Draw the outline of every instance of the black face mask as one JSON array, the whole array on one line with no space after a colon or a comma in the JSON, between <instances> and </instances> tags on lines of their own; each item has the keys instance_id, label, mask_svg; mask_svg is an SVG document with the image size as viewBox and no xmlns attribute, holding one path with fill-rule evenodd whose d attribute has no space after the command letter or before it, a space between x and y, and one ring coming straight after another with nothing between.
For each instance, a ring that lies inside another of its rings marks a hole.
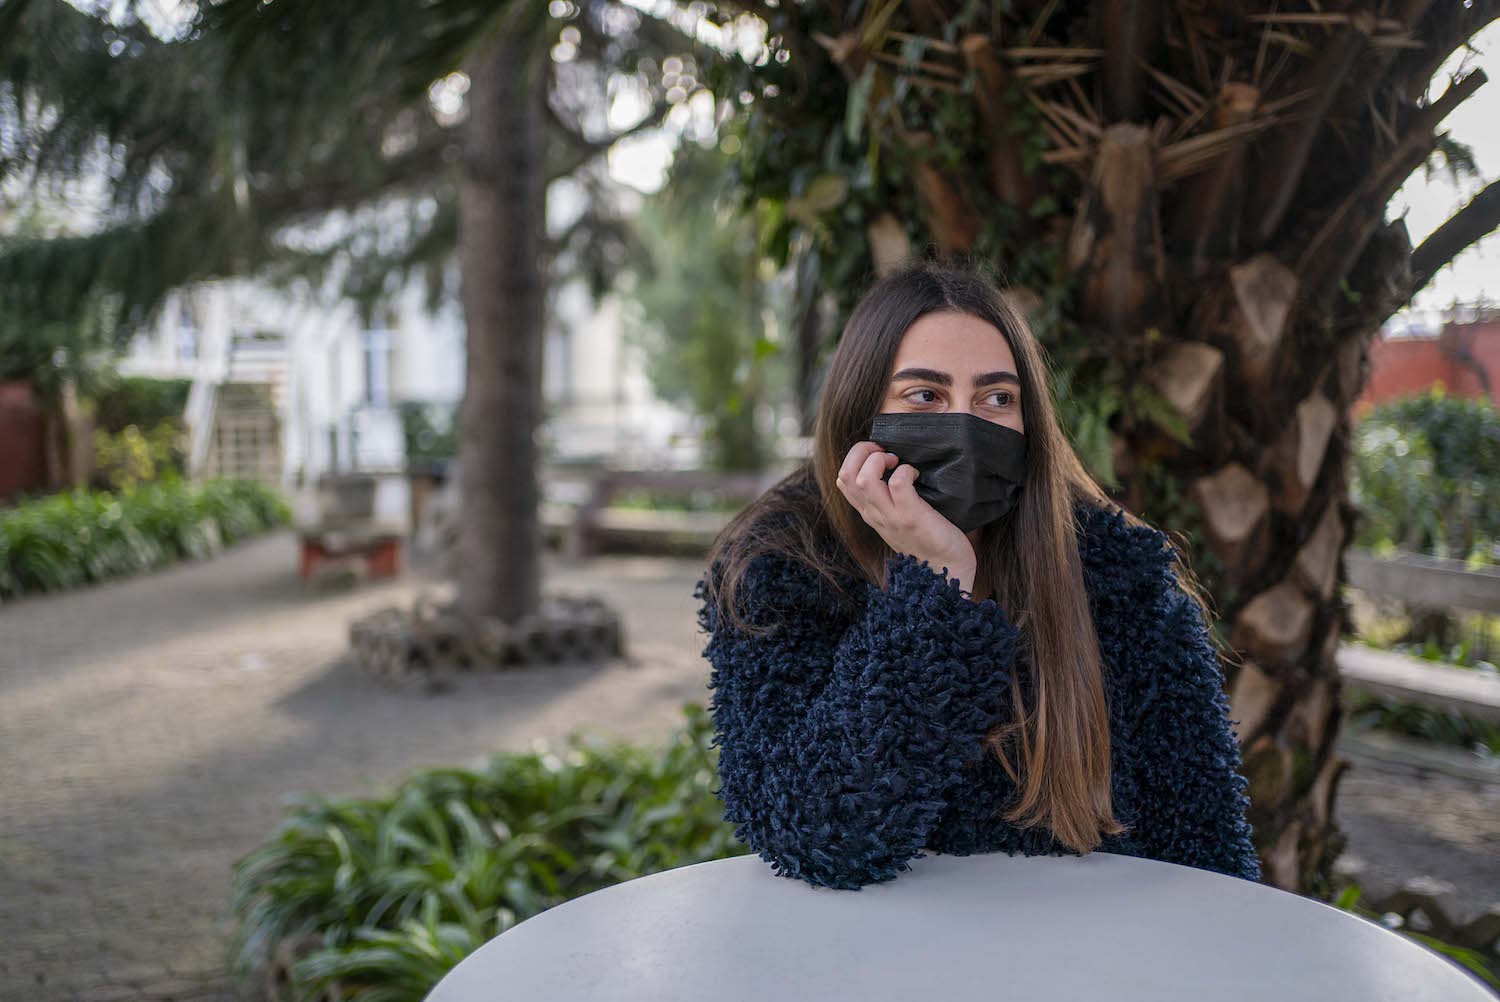
<instances>
[{"instance_id":1,"label":"black face mask","mask_svg":"<svg viewBox=\"0 0 1500 1002\"><path fill-rule=\"evenodd\" d=\"M899 463L913 465L920 474L914 485L918 495L965 533L1005 516L1013 507L1026 472L1026 435L969 413L882 413L875 417L870 439L898 457ZM889 479L894 469L885 472L883 479Z\"/></svg>"}]
</instances>

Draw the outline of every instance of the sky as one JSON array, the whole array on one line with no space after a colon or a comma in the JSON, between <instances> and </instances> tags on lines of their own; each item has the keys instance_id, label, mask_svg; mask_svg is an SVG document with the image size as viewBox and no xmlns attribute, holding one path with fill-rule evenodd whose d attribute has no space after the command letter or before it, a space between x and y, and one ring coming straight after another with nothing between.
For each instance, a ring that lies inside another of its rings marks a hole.
<instances>
[{"instance_id":1,"label":"sky","mask_svg":"<svg viewBox=\"0 0 1500 1002\"><path fill-rule=\"evenodd\" d=\"M1474 38L1473 51L1456 53L1435 77L1434 95L1441 92L1452 72L1484 69L1489 81L1445 120L1442 127L1460 142L1471 148L1482 177L1456 182L1441 170L1426 178L1422 169L1413 174L1392 200L1386 213L1389 219L1404 217L1414 247L1500 174L1500 32L1499 22ZM1431 324L1440 311L1454 304L1500 303L1500 236L1493 235L1472 247L1436 275L1395 322L1398 326ZM707 95L699 94L692 108L675 108L662 130L617 145L610 155L610 172L615 179L646 192L660 188L681 130L711 127L713 104ZM622 93L610 110L610 126L621 130L644 114L643 105Z\"/></svg>"}]
</instances>

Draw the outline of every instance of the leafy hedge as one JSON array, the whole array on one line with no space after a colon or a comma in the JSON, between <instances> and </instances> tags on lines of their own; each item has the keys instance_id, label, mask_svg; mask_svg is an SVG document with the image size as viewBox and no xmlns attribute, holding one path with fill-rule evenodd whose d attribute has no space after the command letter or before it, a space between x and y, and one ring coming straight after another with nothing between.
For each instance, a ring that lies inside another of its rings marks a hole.
<instances>
[{"instance_id":1,"label":"leafy hedge","mask_svg":"<svg viewBox=\"0 0 1500 1002\"><path fill-rule=\"evenodd\" d=\"M1377 549L1392 547L1412 552L1491 563L1500 558L1494 550L1500 543L1500 413L1490 401L1448 396L1440 386L1422 394L1388 402L1373 409L1361 422L1357 431L1353 496L1363 512L1357 543Z\"/></svg>"},{"instance_id":2,"label":"leafy hedge","mask_svg":"<svg viewBox=\"0 0 1500 1002\"><path fill-rule=\"evenodd\" d=\"M362 1002L417 1002L462 958L513 925L575 896L666 869L745 853L711 791L717 784L716 754L710 749L712 723L704 708L690 702L682 706L686 722L666 745L640 746L573 733L561 755L539 747L529 753L500 753L484 770L440 769L416 772L388 796L369 799L308 799L295 807L275 837L236 864L232 904L240 922L232 964L241 977L265 974L290 998L320 997Z\"/></svg>"},{"instance_id":3,"label":"leafy hedge","mask_svg":"<svg viewBox=\"0 0 1500 1002\"><path fill-rule=\"evenodd\" d=\"M110 433L118 433L133 425L143 430L152 429L165 422L180 426L192 384L190 379L165 379L146 377L120 377L94 394L94 420L96 427Z\"/></svg>"},{"instance_id":4,"label":"leafy hedge","mask_svg":"<svg viewBox=\"0 0 1500 1002\"><path fill-rule=\"evenodd\" d=\"M278 492L257 483L233 480L212 480L197 485L173 477L120 492L76 490L28 502L0 513L0 599L33 592L56 591L156 568L186 557L200 557L289 520L290 510Z\"/></svg>"},{"instance_id":5,"label":"leafy hedge","mask_svg":"<svg viewBox=\"0 0 1500 1002\"><path fill-rule=\"evenodd\" d=\"M685 512L703 512L734 513L744 507L749 499L727 495L722 492L713 490L696 490L689 493L678 493L640 489L623 490L610 499L610 507L638 510Z\"/></svg>"}]
</instances>

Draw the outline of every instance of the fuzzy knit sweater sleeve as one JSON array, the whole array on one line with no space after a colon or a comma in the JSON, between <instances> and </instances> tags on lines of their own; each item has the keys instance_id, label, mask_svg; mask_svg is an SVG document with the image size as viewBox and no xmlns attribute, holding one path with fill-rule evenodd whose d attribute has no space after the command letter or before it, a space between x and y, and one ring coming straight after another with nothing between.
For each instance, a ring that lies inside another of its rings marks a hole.
<instances>
[{"instance_id":1,"label":"fuzzy knit sweater sleeve","mask_svg":"<svg viewBox=\"0 0 1500 1002\"><path fill-rule=\"evenodd\" d=\"M1258 881L1261 873L1247 816L1249 804L1238 742L1232 728L1222 669L1211 636L1195 605L1181 587L1171 580L1163 589L1154 617L1156 636L1144 686L1131 710L1135 774L1138 791L1135 843L1140 855Z\"/></svg>"},{"instance_id":2,"label":"fuzzy knit sweater sleeve","mask_svg":"<svg viewBox=\"0 0 1500 1002\"><path fill-rule=\"evenodd\" d=\"M710 660L711 709L719 752L720 797L739 838L784 876L843 890L892 879L919 857L951 791L964 782L963 768L985 754L981 739L1008 715L1010 674L1020 635L993 600L975 603L962 595L958 581L905 554L889 558L886 589L868 588L868 601L851 612L834 602L809 567L764 554L752 560L738 588L737 604L748 624L772 628L764 635L736 629L712 601L703 601L698 622L710 636L704 655ZM696 597L705 599L704 580L700 580Z\"/></svg>"}]
</instances>

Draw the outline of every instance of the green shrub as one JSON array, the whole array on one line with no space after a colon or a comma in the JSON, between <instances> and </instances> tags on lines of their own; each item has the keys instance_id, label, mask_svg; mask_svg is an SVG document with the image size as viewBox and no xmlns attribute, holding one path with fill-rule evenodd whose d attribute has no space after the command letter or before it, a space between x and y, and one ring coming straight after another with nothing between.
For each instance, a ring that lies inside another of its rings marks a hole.
<instances>
[{"instance_id":1,"label":"green shrub","mask_svg":"<svg viewBox=\"0 0 1500 1002\"><path fill-rule=\"evenodd\" d=\"M146 433L132 423L116 434L96 427L93 437L95 460L95 478L100 485L116 491L125 490L174 474L181 475L186 464L180 422L163 421Z\"/></svg>"},{"instance_id":2,"label":"green shrub","mask_svg":"<svg viewBox=\"0 0 1500 1002\"><path fill-rule=\"evenodd\" d=\"M484 770L441 769L416 772L388 796L368 799L309 799L296 806L273 838L236 864L232 899L240 924L234 947L233 968L246 979L286 951L298 958L288 971L293 997L319 996L367 1002L419 1001L444 974L472 951L518 922L574 897L653 872L744 853L712 792L717 782L716 755L710 750L711 720L703 707L688 702L683 708L687 722L666 745L637 746L573 733L564 752L500 753Z\"/></svg>"},{"instance_id":3,"label":"green shrub","mask_svg":"<svg viewBox=\"0 0 1500 1002\"><path fill-rule=\"evenodd\" d=\"M1364 513L1357 534L1358 545L1379 549L1390 548L1490 563L1496 559L1495 548L1500 541L1500 413L1490 401L1447 396L1439 386L1424 394L1388 402L1373 409L1358 426L1352 494Z\"/></svg>"},{"instance_id":4,"label":"green shrub","mask_svg":"<svg viewBox=\"0 0 1500 1002\"><path fill-rule=\"evenodd\" d=\"M173 477L119 492L76 490L32 501L0 513L0 599L31 592L49 592L145 571L182 558L204 556L222 546L288 521L291 513L285 501L272 489L253 482L221 480L195 484Z\"/></svg>"},{"instance_id":5,"label":"green shrub","mask_svg":"<svg viewBox=\"0 0 1500 1002\"><path fill-rule=\"evenodd\" d=\"M155 428L166 421L180 428L191 384L189 379L161 379L145 377L121 377L94 393L94 424L108 433L120 433L133 424L142 429Z\"/></svg>"},{"instance_id":6,"label":"green shrub","mask_svg":"<svg viewBox=\"0 0 1500 1002\"><path fill-rule=\"evenodd\" d=\"M1465 748L1483 756L1500 756L1500 727L1453 712L1444 712L1413 704L1389 702L1356 690L1350 708L1349 723L1356 729L1370 728L1419 738L1441 744Z\"/></svg>"},{"instance_id":7,"label":"green shrub","mask_svg":"<svg viewBox=\"0 0 1500 1002\"><path fill-rule=\"evenodd\" d=\"M620 491L611 498L610 507L638 510L733 513L744 507L750 499L726 496L721 492L711 490L696 490L689 493L675 493L663 491L653 491L641 488Z\"/></svg>"},{"instance_id":8,"label":"green shrub","mask_svg":"<svg viewBox=\"0 0 1500 1002\"><path fill-rule=\"evenodd\" d=\"M398 405L407 463L418 467L435 462L453 459L457 453L457 410L451 406L432 404L416 401L406 401Z\"/></svg>"}]
</instances>

